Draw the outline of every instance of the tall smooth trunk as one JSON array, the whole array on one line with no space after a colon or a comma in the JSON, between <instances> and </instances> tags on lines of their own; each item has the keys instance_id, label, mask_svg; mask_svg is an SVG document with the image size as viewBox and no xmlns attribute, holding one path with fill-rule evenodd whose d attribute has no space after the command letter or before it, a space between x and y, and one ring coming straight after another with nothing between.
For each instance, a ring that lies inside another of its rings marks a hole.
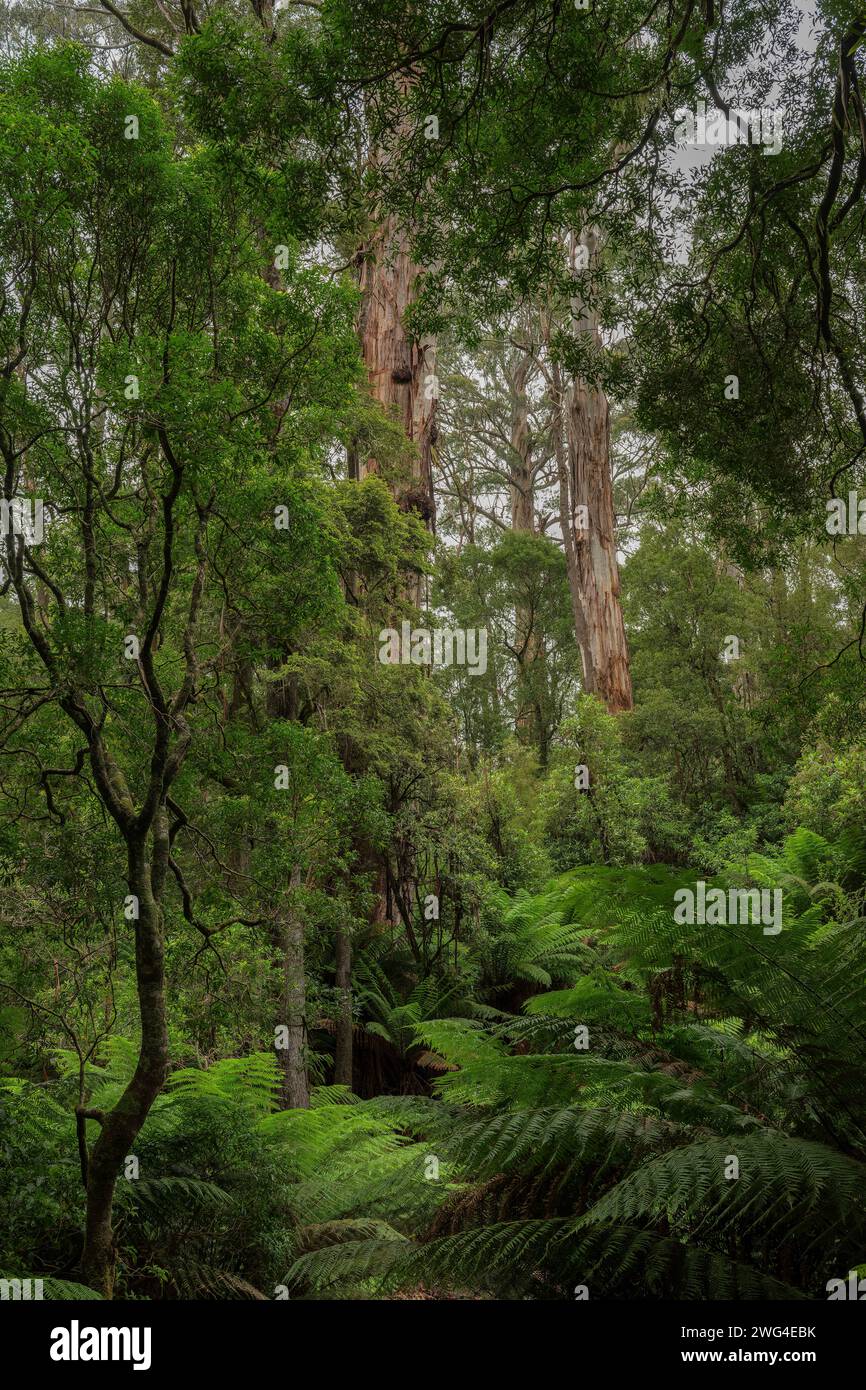
<instances>
[{"instance_id":1,"label":"tall smooth trunk","mask_svg":"<svg viewBox=\"0 0 866 1390\"><path fill-rule=\"evenodd\" d=\"M576 641L582 657L584 681L586 685L586 665L587 636L582 593L580 588L573 517L572 488L569 470L569 460L564 437L564 414L563 405L565 394L560 365L554 361L551 368L551 397L554 452L557 469L560 526L563 540Z\"/></svg>"},{"instance_id":2,"label":"tall smooth trunk","mask_svg":"<svg viewBox=\"0 0 866 1390\"><path fill-rule=\"evenodd\" d=\"M533 465L533 441L531 428L528 384L534 368L534 358L531 349L519 353L509 373L509 389L511 409L510 432L511 457L508 463L511 477L510 490L511 529L513 533L535 534L535 495ZM529 608L518 606L515 610L515 648L521 671L526 679L528 695L522 703L516 718L517 735L536 743L542 766L546 764L547 751L544 723L533 676L537 676L536 665L544 660L544 648L534 624L534 615Z\"/></svg>"}]
</instances>

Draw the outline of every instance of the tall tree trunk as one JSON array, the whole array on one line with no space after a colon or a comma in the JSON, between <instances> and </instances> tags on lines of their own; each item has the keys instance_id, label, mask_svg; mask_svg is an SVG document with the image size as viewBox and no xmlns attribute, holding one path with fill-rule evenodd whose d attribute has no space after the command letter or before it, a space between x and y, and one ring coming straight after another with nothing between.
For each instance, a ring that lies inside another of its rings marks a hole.
<instances>
[{"instance_id":1,"label":"tall tree trunk","mask_svg":"<svg viewBox=\"0 0 866 1390\"><path fill-rule=\"evenodd\" d=\"M572 523L574 527L574 560L585 620L584 670L587 691L600 697L612 713L632 709L633 702L628 649L620 598L620 583L616 551L615 519L609 462L609 413L605 392L577 379L570 389L567 418L569 466L572 482Z\"/></svg>"},{"instance_id":2,"label":"tall tree trunk","mask_svg":"<svg viewBox=\"0 0 866 1390\"><path fill-rule=\"evenodd\" d=\"M511 410L510 433L511 456L509 462L510 480L511 528L514 533L535 534L535 498L533 464L533 441L530 423L529 381L535 370L535 357L531 347L520 351L508 375ZM515 610L515 648L522 675L526 683L526 697L521 701L516 720L516 734L523 740L536 745L542 767L546 762L546 738L536 685L540 672L535 666L544 659L544 651L531 609L518 606Z\"/></svg>"},{"instance_id":3,"label":"tall tree trunk","mask_svg":"<svg viewBox=\"0 0 866 1390\"><path fill-rule=\"evenodd\" d=\"M338 991L338 1014L336 1022L334 1082L351 1088L353 1080L353 1052L351 970L351 939L348 932L343 926L337 929L335 946L336 954L335 984Z\"/></svg>"},{"instance_id":4,"label":"tall tree trunk","mask_svg":"<svg viewBox=\"0 0 866 1390\"><path fill-rule=\"evenodd\" d=\"M405 318L414 301L419 269L412 257L407 233L389 213L361 254L359 282L362 296L358 329L372 396L401 421L407 437L418 445L410 487L401 495L406 504L416 507L431 528L435 514L432 479L432 449L436 436L435 420L437 391L434 337L413 338L407 329ZM370 457L361 463L360 477L378 470L378 460Z\"/></svg>"},{"instance_id":5,"label":"tall tree trunk","mask_svg":"<svg viewBox=\"0 0 866 1390\"><path fill-rule=\"evenodd\" d=\"M397 505L420 516L430 534L435 533L435 507L432 451L437 437L436 412L438 393L435 337L413 337L407 326L407 314L415 300L421 270L412 256L409 231L393 213L380 212L375 232L358 253L360 301L358 336L371 394L389 416L396 416L413 447L410 478L392 489ZM391 920L385 890L387 871L379 859L378 898L371 915L372 920ZM427 605L426 577L419 572L405 588L404 598L419 609ZM374 457L349 456L350 473L359 480L380 470L380 461ZM387 163L387 149L372 153L371 162ZM399 125L392 138L399 143L402 131ZM351 1012L347 1027L351 1051ZM351 1084L351 1062L348 1066L347 1084Z\"/></svg>"},{"instance_id":6,"label":"tall tree trunk","mask_svg":"<svg viewBox=\"0 0 866 1390\"><path fill-rule=\"evenodd\" d=\"M580 585L573 520L572 487L569 471L569 461L565 441L564 408L565 393L560 365L555 361L550 368L553 441L559 489L559 516L566 560L566 567L576 639L582 660L585 686L587 682L587 672L586 653L588 642L582 594Z\"/></svg>"},{"instance_id":7,"label":"tall tree trunk","mask_svg":"<svg viewBox=\"0 0 866 1390\"><path fill-rule=\"evenodd\" d=\"M392 214L384 214L373 238L359 252L361 304L357 329L372 397L401 422L407 437L415 445L410 479L395 489L395 498L403 510L416 510L431 533L435 531L435 506L433 484L432 451L436 438L436 403L438 395L435 355L435 337L414 338L406 327L406 314L414 302L420 270L411 254L408 232ZM370 457L353 461L353 469L358 479L379 470L379 460ZM419 607L424 597L423 576L419 576L407 597Z\"/></svg>"},{"instance_id":8,"label":"tall tree trunk","mask_svg":"<svg viewBox=\"0 0 866 1390\"><path fill-rule=\"evenodd\" d=\"M300 883L300 869L296 866L292 871L287 904L280 926L280 945L282 956L283 983L282 996L282 1021L286 1029L286 1046L278 1050L282 1071L281 1101L284 1109L309 1107L309 1089L305 1055L306 1033L306 994L304 928L303 919L297 908L296 893Z\"/></svg>"},{"instance_id":9,"label":"tall tree trunk","mask_svg":"<svg viewBox=\"0 0 866 1390\"><path fill-rule=\"evenodd\" d=\"M604 390L578 377L571 382L564 401L568 465L569 516L567 520L574 544L566 549L567 560L575 567L574 586L580 597L583 617L578 637L582 650L585 690L598 696L612 713L632 709L633 701L628 648L620 599L620 582L616 551L616 523L611 475L609 405ZM573 331L589 337L596 349L602 345L596 309L577 302L573 314ZM572 257L577 246L585 246L591 260L597 253L597 234L589 228L577 239L572 237Z\"/></svg>"}]
</instances>

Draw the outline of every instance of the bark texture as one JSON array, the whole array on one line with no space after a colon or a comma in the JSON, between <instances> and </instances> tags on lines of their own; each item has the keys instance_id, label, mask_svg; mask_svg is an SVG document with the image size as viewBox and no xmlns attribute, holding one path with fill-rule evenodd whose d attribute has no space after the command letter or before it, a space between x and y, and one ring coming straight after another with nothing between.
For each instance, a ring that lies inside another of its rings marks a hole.
<instances>
[{"instance_id":1,"label":"bark texture","mask_svg":"<svg viewBox=\"0 0 866 1390\"><path fill-rule=\"evenodd\" d=\"M628 648L621 607L619 573L616 550L616 524L611 473L609 403L603 389L576 376L561 397L567 450L566 481L567 514L562 520L571 535L571 544L565 543L569 577L587 692L598 696L612 714L633 708L633 701ZM573 331L588 336L596 349L601 343L598 316L595 309L576 301L573 307ZM572 256L579 245L585 247L591 260L597 253L597 235L591 228L572 241Z\"/></svg>"},{"instance_id":2,"label":"bark texture","mask_svg":"<svg viewBox=\"0 0 866 1390\"><path fill-rule=\"evenodd\" d=\"M358 328L372 396L400 420L408 437L418 446L411 484L411 501L431 524L434 516L431 453L436 434L435 338L412 338L404 318L414 302L419 270L411 255L407 233L399 227L393 215L388 215L362 253L359 278L362 297ZM368 458L361 464L361 476L379 469L376 458Z\"/></svg>"},{"instance_id":3,"label":"bark texture","mask_svg":"<svg viewBox=\"0 0 866 1390\"><path fill-rule=\"evenodd\" d=\"M81 1263L85 1281L109 1300L113 1294L115 1271L115 1251L112 1224L113 1197L119 1173L164 1082L169 1059L164 991L163 924L159 899L169 846L163 816L159 816L155 827L153 856L149 861L144 839L134 838L128 845L128 880L131 893L138 897L139 915L135 930L135 964L141 1027L141 1045L134 1075L114 1108L100 1117L101 1131L88 1156L85 1148L81 1159L86 1170L86 1202L85 1237Z\"/></svg>"},{"instance_id":4,"label":"bark texture","mask_svg":"<svg viewBox=\"0 0 866 1390\"><path fill-rule=\"evenodd\" d=\"M411 255L408 235L392 215L387 215L361 253L359 281L362 296L358 327L361 349L373 398L400 421L407 437L414 445L410 478L395 489L395 498L402 509L417 511L430 531L435 531L432 453L436 438L436 403L438 395L434 338L413 338L406 326L406 315L414 301L420 272ZM355 460L355 472L359 479L379 470L379 461L373 457ZM409 598L419 604L424 594L421 576Z\"/></svg>"}]
</instances>

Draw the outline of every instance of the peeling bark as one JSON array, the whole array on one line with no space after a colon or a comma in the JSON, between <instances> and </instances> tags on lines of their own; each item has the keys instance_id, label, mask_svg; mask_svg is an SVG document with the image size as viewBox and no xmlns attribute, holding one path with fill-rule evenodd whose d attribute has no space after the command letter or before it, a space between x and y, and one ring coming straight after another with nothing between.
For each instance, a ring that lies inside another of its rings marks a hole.
<instances>
[{"instance_id":1,"label":"peeling bark","mask_svg":"<svg viewBox=\"0 0 866 1390\"><path fill-rule=\"evenodd\" d=\"M619 572L616 551L616 522L611 474L609 404L604 390L578 377L571 382L563 401L567 447L568 526L573 542L566 549L573 599L578 595L582 614L577 633L582 654L585 690L601 699L612 713L632 709L633 703L628 647L621 608ZM577 302L574 306L574 332L588 336L596 348L601 344L598 316L595 310ZM577 245L586 246L592 258L597 252L596 233L587 229L578 240L572 239L572 256Z\"/></svg>"},{"instance_id":2,"label":"peeling bark","mask_svg":"<svg viewBox=\"0 0 866 1390\"><path fill-rule=\"evenodd\" d=\"M411 255L407 231L400 228L394 216L387 214L371 242L361 252L359 281L362 297L358 330L372 397L400 421L408 439L416 445L410 481L397 493L397 501L406 509L415 508L431 531L436 528L432 470L432 450L436 437L435 338L414 339L406 327L406 315L413 302L420 271ZM379 461L370 457L358 463L358 477L379 471Z\"/></svg>"},{"instance_id":3,"label":"peeling bark","mask_svg":"<svg viewBox=\"0 0 866 1390\"><path fill-rule=\"evenodd\" d=\"M405 511L415 510L431 533L435 533L435 505L431 456L437 433L435 417L438 386L436 375L436 339L429 336L415 338L407 327L407 314L415 301L422 271L412 256L409 229L392 213L380 209L375 218L376 228L368 242L358 250L360 301L358 336L372 396L390 416L397 418L414 447L409 479L393 489L396 502ZM359 479L381 469L376 457L350 458L350 472ZM426 591L423 576L419 575L407 597L419 607ZM378 149L370 154L370 167L387 165L388 150ZM405 132L399 123L392 140L399 145Z\"/></svg>"}]
</instances>

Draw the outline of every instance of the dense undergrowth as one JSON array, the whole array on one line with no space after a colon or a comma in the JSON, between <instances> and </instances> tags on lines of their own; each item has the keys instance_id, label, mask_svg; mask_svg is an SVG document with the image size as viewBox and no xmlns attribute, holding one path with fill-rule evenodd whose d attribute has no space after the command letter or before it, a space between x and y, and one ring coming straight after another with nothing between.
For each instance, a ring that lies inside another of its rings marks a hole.
<instances>
[{"instance_id":1,"label":"dense undergrowth","mask_svg":"<svg viewBox=\"0 0 866 1390\"><path fill-rule=\"evenodd\" d=\"M582 868L557 878L541 894L516 897L506 914L519 978L533 986L520 1014L496 1006L415 1022L412 1041L443 1061L429 1094L384 1095L364 1102L343 1087L318 1086L308 1111L277 1110L278 1070L272 1055L258 1054L175 1071L140 1136L134 1168L119 1187L118 1239L123 1297L392 1297L410 1293L506 1298L644 1297L780 1299L821 1297L828 1281L863 1263L866 1250L866 1057L866 985L860 969L866 937L860 890L847 857L816 834L802 830L787 839L776 861L755 856L747 866L751 882L782 882L785 929L774 939L755 926L676 925L671 908L675 889L695 879L660 866L638 869ZM75 1263L81 1222L81 1188L69 1143L72 1120L67 1082L3 1082L4 1215L12 1221L15 1263L61 1277ZM117 1038L88 1072L88 1104L100 1108L113 1100L132 1068L135 1049Z\"/></svg>"}]
</instances>

